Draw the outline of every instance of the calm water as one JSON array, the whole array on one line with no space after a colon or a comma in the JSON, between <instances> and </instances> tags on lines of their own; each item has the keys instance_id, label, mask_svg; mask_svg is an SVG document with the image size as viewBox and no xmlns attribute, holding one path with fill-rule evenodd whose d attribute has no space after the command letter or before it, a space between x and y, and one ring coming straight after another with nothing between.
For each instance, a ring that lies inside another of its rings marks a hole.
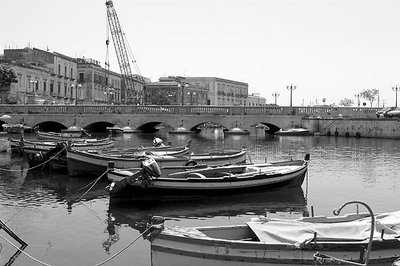
<instances>
[{"instance_id":1,"label":"calm water","mask_svg":"<svg viewBox=\"0 0 400 266\"><path fill-rule=\"evenodd\" d=\"M0 219L29 245L25 250L29 255L50 265L94 265L108 259L138 238L139 239L105 265L150 265L150 244L139 236L143 230L148 214L161 215L169 218L167 224L171 226L196 226L240 224L257 215L264 215L267 208L267 215L290 218L296 218L308 212L313 208L315 215L331 215L332 211L346 201L357 200L363 201L370 205L375 212L386 212L400 209L400 146L398 140L321 137L265 137L261 134L257 136L230 136L226 138L219 132L211 130L199 135L169 135L162 132L156 133L166 141L171 141L173 145L182 145L189 138L193 139L192 150L197 152L223 148L235 148L248 147L250 161L259 162L303 158L306 153L311 154L308 178L304 183L302 188L252 194L237 195L221 198L208 198L194 202L170 203L143 206L111 204L105 191L106 181L100 182L81 199L92 179L74 178L65 174L48 172L36 173L24 171L28 166L24 160L4 153L0 155L0 211ZM154 135L150 134L136 134L117 137L117 146L124 147L150 144ZM0 229L0 265L6 263L15 250L3 237L17 244ZM12 265L42 265L22 253ZM109 230L116 230L115 237L109 237ZM354 211L355 207L349 206L345 210ZM116 220L108 219L110 213Z\"/></svg>"}]
</instances>

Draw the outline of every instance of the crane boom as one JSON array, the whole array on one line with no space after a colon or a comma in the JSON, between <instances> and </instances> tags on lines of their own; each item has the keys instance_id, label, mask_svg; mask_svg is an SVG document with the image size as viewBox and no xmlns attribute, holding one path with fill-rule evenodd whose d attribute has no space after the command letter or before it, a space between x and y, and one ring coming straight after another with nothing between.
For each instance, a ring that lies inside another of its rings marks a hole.
<instances>
[{"instance_id":1,"label":"crane boom","mask_svg":"<svg viewBox=\"0 0 400 266\"><path fill-rule=\"evenodd\" d=\"M113 1L108 0L106 1L107 13L107 19L112 37L120 69L122 77L125 87L125 102L129 104L142 104L143 80L140 75L135 76L132 72L128 54L127 47L124 34L120 25L118 17L113 5ZM108 39L107 44L108 46Z\"/></svg>"}]
</instances>

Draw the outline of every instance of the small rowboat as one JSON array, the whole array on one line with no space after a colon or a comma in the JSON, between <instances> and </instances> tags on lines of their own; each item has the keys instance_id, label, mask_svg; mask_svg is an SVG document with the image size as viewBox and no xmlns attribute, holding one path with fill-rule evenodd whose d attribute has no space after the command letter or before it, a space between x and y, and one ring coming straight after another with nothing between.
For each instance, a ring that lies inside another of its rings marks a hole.
<instances>
[{"instance_id":1,"label":"small rowboat","mask_svg":"<svg viewBox=\"0 0 400 266\"><path fill-rule=\"evenodd\" d=\"M335 217L308 217L292 220L262 217L255 218L243 225L214 226L204 227L174 228L164 227L163 217L154 217L154 222L149 228L147 237L151 242L151 257L152 265L175 266L189 265L193 266L208 265L239 266L252 265L256 266L271 265L354 265L362 266L369 265L392 265L400 256L400 211L375 215L367 205L361 202L354 201L346 203L333 214L338 215L343 207L351 203L364 204L368 209L370 213L352 214Z\"/></svg>"},{"instance_id":2,"label":"small rowboat","mask_svg":"<svg viewBox=\"0 0 400 266\"><path fill-rule=\"evenodd\" d=\"M83 151L70 149L67 152L68 168L70 176L71 175L91 174L91 175L104 173L107 169L110 161L114 162L116 168L121 168L125 169L134 168L140 168L142 165L142 161L149 158L156 160L160 167L173 166L185 166L201 164L214 165L219 165L241 163L245 162L247 157L247 152L245 149L239 150L233 150L217 151L201 154L195 154L184 156L161 155L153 151L144 151L138 154L126 156L122 155L120 156L111 154L87 151Z\"/></svg>"},{"instance_id":3,"label":"small rowboat","mask_svg":"<svg viewBox=\"0 0 400 266\"><path fill-rule=\"evenodd\" d=\"M60 132L48 132L36 131L37 137L38 139L45 140L61 141L70 140L80 139L86 137L91 137L91 135L87 133L84 129L76 130L70 130L66 129L68 130L63 130Z\"/></svg>"},{"instance_id":4,"label":"small rowboat","mask_svg":"<svg viewBox=\"0 0 400 266\"><path fill-rule=\"evenodd\" d=\"M35 154L40 152L45 153L56 147L58 142L56 141L42 141L26 140L24 139L20 140L14 139L10 139L11 146L12 152L21 152L22 150L26 153L31 154ZM74 140L70 141L71 148L81 150L89 150L100 149L98 150L113 148L114 146L114 141L108 137L103 139L84 139ZM64 141L66 143L68 142Z\"/></svg>"},{"instance_id":5,"label":"small rowboat","mask_svg":"<svg viewBox=\"0 0 400 266\"><path fill-rule=\"evenodd\" d=\"M307 154L303 160L293 160L280 162L260 164L238 164L219 166L208 166L195 168L177 169L179 167L161 167L159 175L153 173L159 171L153 170L149 174L147 165L152 168L157 169L157 163L150 160L143 162L142 169L135 171L112 169L108 172L108 178L111 183L110 188L110 197L131 197L138 200L153 199L157 197L171 198L176 197L184 199L192 198L204 195L213 195L232 194L236 192L251 191L266 189L276 189L286 187L298 187L302 185L308 168L309 154Z\"/></svg>"}]
</instances>

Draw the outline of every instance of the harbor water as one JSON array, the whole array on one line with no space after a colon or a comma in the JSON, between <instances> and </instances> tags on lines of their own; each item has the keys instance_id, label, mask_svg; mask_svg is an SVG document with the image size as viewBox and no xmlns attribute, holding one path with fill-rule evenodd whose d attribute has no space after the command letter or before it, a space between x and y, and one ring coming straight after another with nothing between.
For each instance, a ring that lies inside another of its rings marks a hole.
<instances>
[{"instance_id":1,"label":"harbor water","mask_svg":"<svg viewBox=\"0 0 400 266\"><path fill-rule=\"evenodd\" d=\"M5 153L0 153L0 220L8 226L15 234L28 244L23 253L16 258L12 265L51 265L55 266L78 265L86 266L97 265L151 265L150 252L150 243L142 237L149 214L167 217L166 224L173 227L241 224L256 216L265 215L292 219L307 215L332 215L333 210L348 201L362 201L368 204L375 213L389 212L400 209L400 146L398 140L384 139L308 136L266 136L261 133L257 136L239 135L224 136L220 130L209 128L198 134L170 134L160 131L156 135L175 146L185 144L189 138L193 140L191 150L196 153L219 149L239 149L245 147L249 155L248 162L271 162L292 159L302 159L306 153L310 154L309 172L301 188L294 188L271 191L263 191L219 197L209 197L195 201L169 202L142 205L126 202L110 202L106 189L107 181L102 179L91 188L93 178L73 177L64 172L35 172L27 171L28 165L24 158ZM124 134L115 136L117 147L141 146L150 145L155 134ZM19 244L0 228L0 266L7 263ZM348 206L342 212L356 212L355 206ZM361 205L359 211L367 211Z\"/></svg>"}]
</instances>

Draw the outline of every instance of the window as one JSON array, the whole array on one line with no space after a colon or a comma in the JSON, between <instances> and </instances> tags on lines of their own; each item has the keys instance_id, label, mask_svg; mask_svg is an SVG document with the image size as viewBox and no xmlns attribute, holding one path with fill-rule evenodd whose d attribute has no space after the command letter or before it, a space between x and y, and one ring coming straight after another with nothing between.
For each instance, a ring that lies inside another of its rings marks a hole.
<instances>
[{"instance_id":1,"label":"window","mask_svg":"<svg viewBox=\"0 0 400 266\"><path fill-rule=\"evenodd\" d=\"M64 69L64 76L67 77L67 66L65 66Z\"/></svg>"},{"instance_id":2,"label":"window","mask_svg":"<svg viewBox=\"0 0 400 266\"><path fill-rule=\"evenodd\" d=\"M58 75L62 74L61 73L61 66L62 65L58 64Z\"/></svg>"},{"instance_id":3,"label":"window","mask_svg":"<svg viewBox=\"0 0 400 266\"><path fill-rule=\"evenodd\" d=\"M79 73L79 82L84 82L84 73Z\"/></svg>"},{"instance_id":4,"label":"window","mask_svg":"<svg viewBox=\"0 0 400 266\"><path fill-rule=\"evenodd\" d=\"M54 89L54 84L52 81L50 84L50 95L53 95Z\"/></svg>"},{"instance_id":5,"label":"window","mask_svg":"<svg viewBox=\"0 0 400 266\"><path fill-rule=\"evenodd\" d=\"M47 89L47 83L45 80L43 83L43 92L45 93Z\"/></svg>"}]
</instances>

